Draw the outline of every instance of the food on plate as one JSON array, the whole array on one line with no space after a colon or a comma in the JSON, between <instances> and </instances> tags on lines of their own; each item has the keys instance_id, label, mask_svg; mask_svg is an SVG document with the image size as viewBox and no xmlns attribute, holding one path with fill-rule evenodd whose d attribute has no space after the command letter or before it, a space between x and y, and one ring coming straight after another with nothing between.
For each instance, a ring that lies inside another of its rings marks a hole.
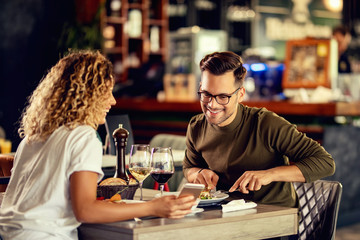
<instances>
[{"instance_id":1,"label":"food on plate","mask_svg":"<svg viewBox=\"0 0 360 240\"><path fill-rule=\"evenodd\" d=\"M120 178L108 178L99 183L100 186L111 185L127 185L126 181ZM137 184L136 180L131 178L129 181L129 185L133 185Z\"/></svg>"},{"instance_id":2,"label":"food on plate","mask_svg":"<svg viewBox=\"0 0 360 240\"><path fill-rule=\"evenodd\" d=\"M205 188L200 194L199 198L203 200L206 199L212 199L212 196L210 192L210 189Z\"/></svg>"}]
</instances>

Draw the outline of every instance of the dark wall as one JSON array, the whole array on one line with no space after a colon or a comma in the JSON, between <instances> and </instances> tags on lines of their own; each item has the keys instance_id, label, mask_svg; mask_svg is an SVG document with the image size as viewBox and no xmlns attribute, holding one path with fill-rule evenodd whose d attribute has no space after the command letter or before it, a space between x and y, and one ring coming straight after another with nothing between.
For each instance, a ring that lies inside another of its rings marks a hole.
<instances>
[{"instance_id":1,"label":"dark wall","mask_svg":"<svg viewBox=\"0 0 360 240\"><path fill-rule=\"evenodd\" d=\"M15 151L20 139L17 134L18 122L28 97L51 66L55 64L59 58L58 43L64 22L73 17L74 13L74 5L73 0L63 0L59 1L53 0L0 0L0 107L0 125L5 129L7 138L13 142L13 151Z\"/></svg>"},{"instance_id":2,"label":"dark wall","mask_svg":"<svg viewBox=\"0 0 360 240\"><path fill-rule=\"evenodd\" d=\"M360 181L359 177L360 167L359 161L360 151L359 147L360 145L360 127L348 126L328 126L324 128L324 148L330 153L334 159L336 164L336 171L334 175L326 179L338 181L342 184L343 188L340 206L339 210L338 225L339 226L349 225L360 222Z\"/></svg>"}]
</instances>

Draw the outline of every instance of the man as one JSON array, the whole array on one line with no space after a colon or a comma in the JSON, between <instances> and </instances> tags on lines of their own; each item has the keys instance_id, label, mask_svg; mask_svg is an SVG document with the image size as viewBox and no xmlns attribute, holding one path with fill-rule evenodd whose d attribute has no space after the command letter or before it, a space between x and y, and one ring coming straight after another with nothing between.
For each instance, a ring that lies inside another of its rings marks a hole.
<instances>
[{"instance_id":1,"label":"man","mask_svg":"<svg viewBox=\"0 0 360 240\"><path fill-rule=\"evenodd\" d=\"M239 56L231 52L216 52L206 56L200 61L201 79L199 90L200 102L203 113L193 117L190 121L187 132L187 148L183 166L185 176L189 182L202 183L211 188L230 190L232 198L242 198L262 203L294 207L298 206L296 194L291 182L309 182L334 174L335 164L331 156L315 141L309 138L304 134L297 131L296 127L277 115L263 108L251 108L241 104L244 97L245 91L243 84L246 73L242 60ZM289 165L289 160L294 163Z\"/></svg>"},{"instance_id":2,"label":"man","mask_svg":"<svg viewBox=\"0 0 360 240\"><path fill-rule=\"evenodd\" d=\"M341 73L350 73L352 72L351 65L349 58L349 56L348 47L351 41L351 34L347 27L341 25L336 27L333 30L333 38L337 41L338 45L338 58L339 56L338 63L338 72Z\"/></svg>"}]
</instances>

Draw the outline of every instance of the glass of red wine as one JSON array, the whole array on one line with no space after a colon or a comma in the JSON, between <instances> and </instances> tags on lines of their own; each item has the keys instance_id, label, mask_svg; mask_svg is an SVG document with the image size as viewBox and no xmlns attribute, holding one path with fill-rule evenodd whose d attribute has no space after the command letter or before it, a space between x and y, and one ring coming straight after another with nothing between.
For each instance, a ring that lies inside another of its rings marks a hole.
<instances>
[{"instance_id":1,"label":"glass of red wine","mask_svg":"<svg viewBox=\"0 0 360 240\"><path fill-rule=\"evenodd\" d=\"M158 182L160 186L161 196L163 195L163 191L165 183L171 178L174 173L175 170L174 165L174 161L171 148L169 147L154 147L151 151L151 169L152 169L150 174L153 179L157 182Z\"/></svg>"}]
</instances>

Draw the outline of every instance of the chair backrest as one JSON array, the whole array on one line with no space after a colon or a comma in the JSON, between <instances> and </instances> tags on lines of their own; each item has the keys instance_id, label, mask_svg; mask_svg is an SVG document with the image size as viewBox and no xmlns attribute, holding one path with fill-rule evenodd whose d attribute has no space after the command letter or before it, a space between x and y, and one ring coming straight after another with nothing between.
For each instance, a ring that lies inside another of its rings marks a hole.
<instances>
[{"instance_id":1,"label":"chair backrest","mask_svg":"<svg viewBox=\"0 0 360 240\"><path fill-rule=\"evenodd\" d=\"M186 137L184 136L172 134L157 134L151 139L149 144L151 148L154 147L170 147L174 150L180 150L185 151L186 147ZM168 183L171 192L172 191L179 191L183 185L187 182L185 178L184 177L182 170L181 172L182 167L181 166L178 170L177 167L175 173L171 178ZM147 182L154 182L149 180L148 180Z\"/></svg>"},{"instance_id":2,"label":"chair backrest","mask_svg":"<svg viewBox=\"0 0 360 240\"><path fill-rule=\"evenodd\" d=\"M3 184L8 184L10 180L10 176L0 176L0 185ZM1 190L0 190L0 192L5 192Z\"/></svg>"},{"instance_id":3,"label":"chair backrest","mask_svg":"<svg viewBox=\"0 0 360 240\"><path fill-rule=\"evenodd\" d=\"M150 147L171 147L172 149L179 150L185 150L186 148L186 138L187 137L178 135L170 134L156 134L150 141Z\"/></svg>"},{"instance_id":4,"label":"chair backrest","mask_svg":"<svg viewBox=\"0 0 360 240\"><path fill-rule=\"evenodd\" d=\"M0 183L0 192L4 192L6 189L8 181L6 181L7 178L5 177L9 177L11 174L11 170L13 166L14 156L5 154L0 154L0 177L4 177Z\"/></svg>"},{"instance_id":5,"label":"chair backrest","mask_svg":"<svg viewBox=\"0 0 360 240\"><path fill-rule=\"evenodd\" d=\"M299 198L301 219L299 223L299 228L298 239L314 240L321 239L335 239L335 233L340 202L342 191L342 187L341 183L334 181L319 180L311 183L293 183L296 191Z\"/></svg>"},{"instance_id":6,"label":"chair backrest","mask_svg":"<svg viewBox=\"0 0 360 240\"><path fill-rule=\"evenodd\" d=\"M126 148L126 154L129 154L131 149L131 145L134 144L134 139L130 121L129 116L126 114L122 115L109 115L106 117L106 121L105 125L108 139L110 144L109 145L109 153L113 155L117 155L116 154L115 142L112 136L114 130L118 128L119 124L123 124L123 128L124 128L129 131L129 135Z\"/></svg>"}]
</instances>

